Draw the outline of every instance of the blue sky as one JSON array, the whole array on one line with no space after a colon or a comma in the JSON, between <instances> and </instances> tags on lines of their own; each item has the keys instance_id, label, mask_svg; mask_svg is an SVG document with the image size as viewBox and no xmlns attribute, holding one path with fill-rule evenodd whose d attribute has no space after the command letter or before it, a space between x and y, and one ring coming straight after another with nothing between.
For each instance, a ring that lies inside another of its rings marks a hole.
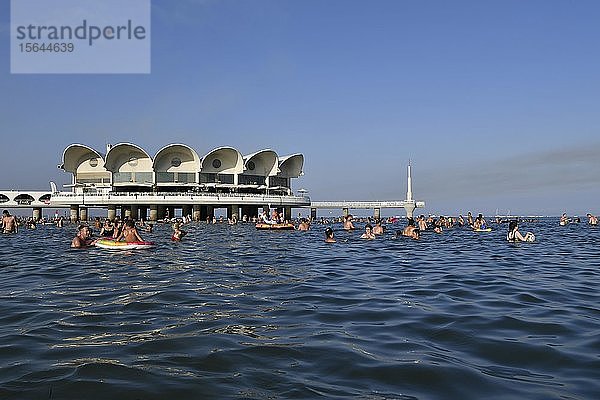
<instances>
[{"instance_id":1,"label":"blue sky","mask_svg":"<svg viewBox=\"0 0 600 400\"><path fill-rule=\"evenodd\" d=\"M78 141L103 151L106 143L135 142L152 154L168 143L184 142L203 154L216 146L231 145L246 154L269 146L282 155L301 151L305 156L305 176L296 181L295 188L307 188L313 200L381 200L405 198L406 163L412 159L414 197L427 201L426 212L452 214L469 210L493 214L498 211L525 214L600 213L600 2L580 0L426 1L268 0L260 1L165 0L152 2L152 74L143 75L11 75L9 57L9 1L0 1L0 128L3 140L0 188L47 189L49 180L67 184L70 176L56 169L65 146Z\"/></svg>"}]
</instances>

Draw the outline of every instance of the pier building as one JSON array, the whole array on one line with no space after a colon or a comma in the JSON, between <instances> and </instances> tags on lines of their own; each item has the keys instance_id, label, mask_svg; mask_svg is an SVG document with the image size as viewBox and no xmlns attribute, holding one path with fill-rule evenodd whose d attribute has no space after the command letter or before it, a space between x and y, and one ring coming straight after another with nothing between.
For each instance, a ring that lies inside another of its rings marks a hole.
<instances>
[{"instance_id":1,"label":"pier building","mask_svg":"<svg viewBox=\"0 0 600 400\"><path fill-rule=\"evenodd\" d=\"M340 209L345 217L351 209L373 209L375 218L379 218L382 208L404 208L408 217L412 217L415 209L425 207L425 201L414 201L412 190L411 165L408 165L406 200L385 201L312 201L301 188L295 196L292 190L293 180L303 175L304 156L299 153L280 157L273 149L265 149L244 156L234 147L218 147L201 156L192 148L184 144L170 144L160 149L153 157L140 147L130 142L107 146L105 155L84 144L71 144L64 149L59 169L71 174L71 182L65 185L68 191L59 191L51 181L51 191L0 190L0 205L7 208L33 208L33 220L41 219L43 208L69 208L71 221L87 220L89 208L107 209L107 216L112 220L119 214L137 219L155 220L175 216L176 212L200 220L213 217L216 209L225 208L228 217L246 215L250 218L259 214L264 209L277 208L287 218L292 218L292 208L310 208L311 218L316 218L318 209Z\"/></svg>"},{"instance_id":2,"label":"pier building","mask_svg":"<svg viewBox=\"0 0 600 400\"><path fill-rule=\"evenodd\" d=\"M141 147L131 143L120 143L115 145L108 145L105 154L83 144L71 144L65 148L59 168L71 174L70 191L53 191L49 201L52 207L69 207L71 220L87 220L89 208L108 208L108 218L114 219L118 211L124 216L154 220L175 216L175 210L181 210L181 215L191 215L196 221L214 216L215 208L226 208L228 217L246 215L250 217L258 215L259 210L274 207L280 209L286 218L291 218L291 207L310 207L310 197L293 195L292 181L303 175L304 156L299 153L279 157L273 149L265 149L244 156L234 147L218 147L201 156L192 148L184 144L170 144L160 149L153 157Z\"/></svg>"}]
</instances>

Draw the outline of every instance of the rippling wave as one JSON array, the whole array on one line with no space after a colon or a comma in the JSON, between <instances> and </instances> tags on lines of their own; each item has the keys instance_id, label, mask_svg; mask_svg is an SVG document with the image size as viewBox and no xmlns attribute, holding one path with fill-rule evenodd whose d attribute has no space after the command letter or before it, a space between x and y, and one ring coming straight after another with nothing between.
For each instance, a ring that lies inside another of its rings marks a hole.
<instances>
[{"instance_id":1,"label":"rippling wave","mask_svg":"<svg viewBox=\"0 0 600 400\"><path fill-rule=\"evenodd\" d=\"M583 224L560 227L554 218L521 226L537 235L536 243L509 244L504 240L506 225L496 225L491 233L477 233L464 229L450 229L441 235L425 232L421 241L391 238L398 226L390 226L383 238L367 242L335 225L337 244L323 243L323 227L318 225L308 232L261 232L248 225L187 225L188 234L180 244L169 241L169 226L160 226L145 237L158 243L155 249L113 252L99 249L71 250L69 246L74 227L39 226L36 230L0 236L0 399L10 399L323 398L409 399L461 398L600 399L600 265L598 261L600 229Z\"/></svg>"}]
</instances>

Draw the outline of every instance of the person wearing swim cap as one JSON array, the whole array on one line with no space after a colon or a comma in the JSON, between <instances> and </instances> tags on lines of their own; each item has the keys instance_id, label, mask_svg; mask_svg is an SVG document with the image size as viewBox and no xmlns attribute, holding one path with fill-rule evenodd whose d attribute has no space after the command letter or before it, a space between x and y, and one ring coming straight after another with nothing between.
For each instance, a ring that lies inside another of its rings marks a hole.
<instances>
[{"instance_id":1,"label":"person wearing swim cap","mask_svg":"<svg viewBox=\"0 0 600 400\"><path fill-rule=\"evenodd\" d=\"M325 240L323 240L327 243L335 243L336 241L334 237L334 232L332 228L328 227L325 230Z\"/></svg>"}]
</instances>

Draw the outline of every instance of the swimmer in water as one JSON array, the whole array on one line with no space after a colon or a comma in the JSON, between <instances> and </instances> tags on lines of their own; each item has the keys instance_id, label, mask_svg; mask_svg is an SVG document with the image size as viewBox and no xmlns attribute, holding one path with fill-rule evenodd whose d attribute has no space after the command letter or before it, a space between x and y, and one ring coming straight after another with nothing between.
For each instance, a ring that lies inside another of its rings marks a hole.
<instances>
[{"instance_id":1,"label":"swimmer in water","mask_svg":"<svg viewBox=\"0 0 600 400\"><path fill-rule=\"evenodd\" d=\"M376 224L373 228L373 234L376 235L383 235L384 233L384 229L381 223L381 219L377 219Z\"/></svg>"},{"instance_id":2,"label":"swimmer in water","mask_svg":"<svg viewBox=\"0 0 600 400\"><path fill-rule=\"evenodd\" d=\"M413 229L410 236L409 237L414 240L419 240L420 238L420 229L416 228L414 229Z\"/></svg>"},{"instance_id":3,"label":"swimmer in water","mask_svg":"<svg viewBox=\"0 0 600 400\"><path fill-rule=\"evenodd\" d=\"M3 212L2 225L3 229L3 233L7 234L12 233L18 233L18 225L15 217L11 215L8 211L9 210L4 210Z\"/></svg>"},{"instance_id":4,"label":"swimmer in water","mask_svg":"<svg viewBox=\"0 0 600 400\"><path fill-rule=\"evenodd\" d=\"M186 232L180 229L180 224L177 222L173 224L173 233L171 239L171 240L176 241L181 241L181 240L186 234Z\"/></svg>"},{"instance_id":5,"label":"swimmer in water","mask_svg":"<svg viewBox=\"0 0 600 400\"><path fill-rule=\"evenodd\" d=\"M559 225L564 226L568 224L569 222L569 218L568 218L566 213L563 213L560 218Z\"/></svg>"},{"instance_id":6,"label":"swimmer in water","mask_svg":"<svg viewBox=\"0 0 600 400\"><path fill-rule=\"evenodd\" d=\"M427 223L425 219L424 215L421 215L418 219L418 226L421 231L425 231L427 228Z\"/></svg>"},{"instance_id":7,"label":"swimmer in water","mask_svg":"<svg viewBox=\"0 0 600 400\"><path fill-rule=\"evenodd\" d=\"M344 220L344 224L343 226L345 230L354 230L355 228L352 222L353 221L353 217L352 215L348 215Z\"/></svg>"},{"instance_id":8,"label":"swimmer in water","mask_svg":"<svg viewBox=\"0 0 600 400\"><path fill-rule=\"evenodd\" d=\"M72 248L84 248L92 246L95 244L95 241L90 238L90 231L88 227L84 225L80 225L78 228L78 233L73 239L71 245Z\"/></svg>"},{"instance_id":9,"label":"swimmer in water","mask_svg":"<svg viewBox=\"0 0 600 400\"><path fill-rule=\"evenodd\" d=\"M473 229L478 229L482 230L487 229L487 225L485 219L484 219L482 214L480 213L475 220L473 224Z\"/></svg>"},{"instance_id":10,"label":"swimmer in water","mask_svg":"<svg viewBox=\"0 0 600 400\"><path fill-rule=\"evenodd\" d=\"M310 228L310 224L306 218L302 218L298 226L298 230L301 231L308 231Z\"/></svg>"},{"instance_id":11,"label":"swimmer in water","mask_svg":"<svg viewBox=\"0 0 600 400\"><path fill-rule=\"evenodd\" d=\"M507 236L507 240L510 242L531 241L533 234L529 232L524 236L519 232L518 227L518 223L515 219L514 221L510 221Z\"/></svg>"},{"instance_id":12,"label":"swimmer in water","mask_svg":"<svg viewBox=\"0 0 600 400\"><path fill-rule=\"evenodd\" d=\"M124 228L120 235L117 237L116 241L120 241L122 240L126 242L142 242L144 241L139 234L136 228L133 220L127 220Z\"/></svg>"},{"instance_id":13,"label":"swimmer in water","mask_svg":"<svg viewBox=\"0 0 600 400\"><path fill-rule=\"evenodd\" d=\"M375 235L372 232L372 226L369 224L368 223L365 227L365 234L364 232L361 236L362 239L366 239L370 240L375 239Z\"/></svg>"},{"instance_id":14,"label":"swimmer in water","mask_svg":"<svg viewBox=\"0 0 600 400\"><path fill-rule=\"evenodd\" d=\"M332 228L329 227L325 229L325 240L323 240L327 243L335 243L336 241L334 237L334 232Z\"/></svg>"},{"instance_id":15,"label":"swimmer in water","mask_svg":"<svg viewBox=\"0 0 600 400\"><path fill-rule=\"evenodd\" d=\"M413 235L413 230L417 229L415 225L415 222L413 218L412 217L408 219L408 224L404 229L402 234L405 236L410 237L414 236Z\"/></svg>"},{"instance_id":16,"label":"swimmer in water","mask_svg":"<svg viewBox=\"0 0 600 400\"><path fill-rule=\"evenodd\" d=\"M588 224L590 225L597 226L598 224L598 218L595 216L589 213L587 214L588 220Z\"/></svg>"}]
</instances>

